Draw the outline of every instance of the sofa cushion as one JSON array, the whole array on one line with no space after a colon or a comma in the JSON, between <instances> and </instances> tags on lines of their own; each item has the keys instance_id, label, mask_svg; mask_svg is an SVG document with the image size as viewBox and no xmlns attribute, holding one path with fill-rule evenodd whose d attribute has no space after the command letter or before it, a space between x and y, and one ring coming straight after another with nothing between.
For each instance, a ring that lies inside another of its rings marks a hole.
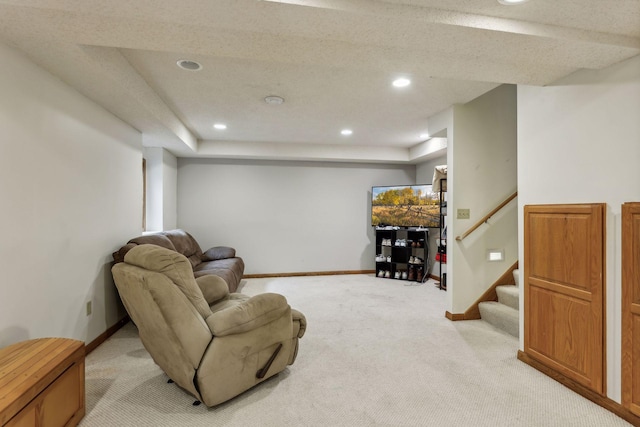
<instances>
[{"instance_id":1,"label":"sofa cushion","mask_svg":"<svg viewBox=\"0 0 640 427\"><path fill-rule=\"evenodd\" d=\"M193 257L191 256L196 255L199 260L203 252L197 242L190 234L185 231L180 229L176 229L163 232L164 235L172 242L175 247L175 250L183 255L188 258Z\"/></svg>"},{"instance_id":2,"label":"sofa cushion","mask_svg":"<svg viewBox=\"0 0 640 427\"><path fill-rule=\"evenodd\" d=\"M235 258L236 252L234 248L223 246L219 246L208 249L202 256L202 261L214 261L229 258Z\"/></svg>"},{"instance_id":3,"label":"sofa cushion","mask_svg":"<svg viewBox=\"0 0 640 427\"><path fill-rule=\"evenodd\" d=\"M132 243L137 245L148 244L152 244L172 250L176 252L176 248L172 242L165 236L161 234L149 234L151 235L140 236L132 239L127 243Z\"/></svg>"},{"instance_id":4,"label":"sofa cushion","mask_svg":"<svg viewBox=\"0 0 640 427\"><path fill-rule=\"evenodd\" d=\"M203 262L193 268L194 275L196 278L204 275L211 274L222 277L228 285L230 292L235 292L243 276L244 268L244 263L242 259L237 257L220 260Z\"/></svg>"}]
</instances>

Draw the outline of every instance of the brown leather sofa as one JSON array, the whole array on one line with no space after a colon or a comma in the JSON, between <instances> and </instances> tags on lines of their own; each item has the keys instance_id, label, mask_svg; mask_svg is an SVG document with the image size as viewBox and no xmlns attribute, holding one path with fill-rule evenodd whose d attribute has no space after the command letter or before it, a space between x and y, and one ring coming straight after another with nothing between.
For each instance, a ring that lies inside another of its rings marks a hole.
<instances>
[{"instance_id":1,"label":"brown leather sofa","mask_svg":"<svg viewBox=\"0 0 640 427\"><path fill-rule=\"evenodd\" d=\"M123 262L127 252L137 245L151 244L163 247L179 253L185 256L191 264L195 279L205 275L213 275L222 278L226 283L230 292L235 292L243 276L245 266L242 258L236 256L236 252L234 248L223 246L213 247L203 252L199 244L190 234L183 230L177 229L136 237L130 240L117 251L113 253L115 263Z\"/></svg>"}]
</instances>

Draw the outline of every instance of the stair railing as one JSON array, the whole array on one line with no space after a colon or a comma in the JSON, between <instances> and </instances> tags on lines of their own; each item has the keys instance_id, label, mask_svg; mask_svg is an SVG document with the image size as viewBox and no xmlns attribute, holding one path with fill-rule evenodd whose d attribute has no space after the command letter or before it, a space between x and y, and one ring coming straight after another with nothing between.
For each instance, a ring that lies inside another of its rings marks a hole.
<instances>
[{"instance_id":1,"label":"stair railing","mask_svg":"<svg viewBox=\"0 0 640 427\"><path fill-rule=\"evenodd\" d=\"M456 241L461 241L482 225L482 224L487 223L490 218L498 212L504 207L512 200L517 197L517 191L511 195L476 223L471 227L464 233L456 237Z\"/></svg>"}]
</instances>

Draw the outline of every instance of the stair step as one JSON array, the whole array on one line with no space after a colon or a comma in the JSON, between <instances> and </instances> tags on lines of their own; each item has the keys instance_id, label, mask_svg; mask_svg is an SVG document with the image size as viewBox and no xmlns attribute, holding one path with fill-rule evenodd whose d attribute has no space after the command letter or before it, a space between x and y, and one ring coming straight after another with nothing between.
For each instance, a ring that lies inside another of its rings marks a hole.
<instances>
[{"instance_id":1,"label":"stair step","mask_svg":"<svg viewBox=\"0 0 640 427\"><path fill-rule=\"evenodd\" d=\"M513 275L515 283L515 285L519 287L519 269L515 269L514 271L513 269Z\"/></svg>"},{"instance_id":2,"label":"stair step","mask_svg":"<svg viewBox=\"0 0 640 427\"><path fill-rule=\"evenodd\" d=\"M496 292L498 296L498 301L501 303L517 310L519 310L519 302L520 290L517 286L513 285L503 285L496 287Z\"/></svg>"},{"instance_id":3,"label":"stair step","mask_svg":"<svg viewBox=\"0 0 640 427\"><path fill-rule=\"evenodd\" d=\"M519 337L519 312L513 308L495 301L489 301L479 303L479 308L482 320L486 321L495 327L504 331L516 337Z\"/></svg>"}]
</instances>

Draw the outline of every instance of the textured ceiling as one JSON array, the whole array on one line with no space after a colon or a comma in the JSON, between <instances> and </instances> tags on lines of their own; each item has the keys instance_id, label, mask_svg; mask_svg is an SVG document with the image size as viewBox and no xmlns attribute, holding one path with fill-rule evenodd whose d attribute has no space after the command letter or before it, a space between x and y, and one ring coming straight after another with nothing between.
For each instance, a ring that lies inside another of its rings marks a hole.
<instances>
[{"instance_id":1,"label":"textured ceiling","mask_svg":"<svg viewBox=\"0 0 640 427\"><path fill-rule=\"evenodd\" d=\"M257 158L301 158L309 160L416 161L412 153L430 153L424 146L426 119L454 104L467 102L502 83L545 85L582 68L599 69L640 54L640 0L531 0L519 6L502 6L495 0L278 0L0 0L0 40L25 52L30 58L143 133L146 146L163 146L180 156L207 156ZM179 59L195 60L204 66L199 72L185 71L175 65ZM389 85L396 76L410 76L413 85L400 90ZM262 98L276 94L286 99L282 106L267 105ZM225 122L229 128L221 132L212 128L214 122ZM350 137L340 135L341 128L354 129Z\"/></svg>"}]
</instances>

